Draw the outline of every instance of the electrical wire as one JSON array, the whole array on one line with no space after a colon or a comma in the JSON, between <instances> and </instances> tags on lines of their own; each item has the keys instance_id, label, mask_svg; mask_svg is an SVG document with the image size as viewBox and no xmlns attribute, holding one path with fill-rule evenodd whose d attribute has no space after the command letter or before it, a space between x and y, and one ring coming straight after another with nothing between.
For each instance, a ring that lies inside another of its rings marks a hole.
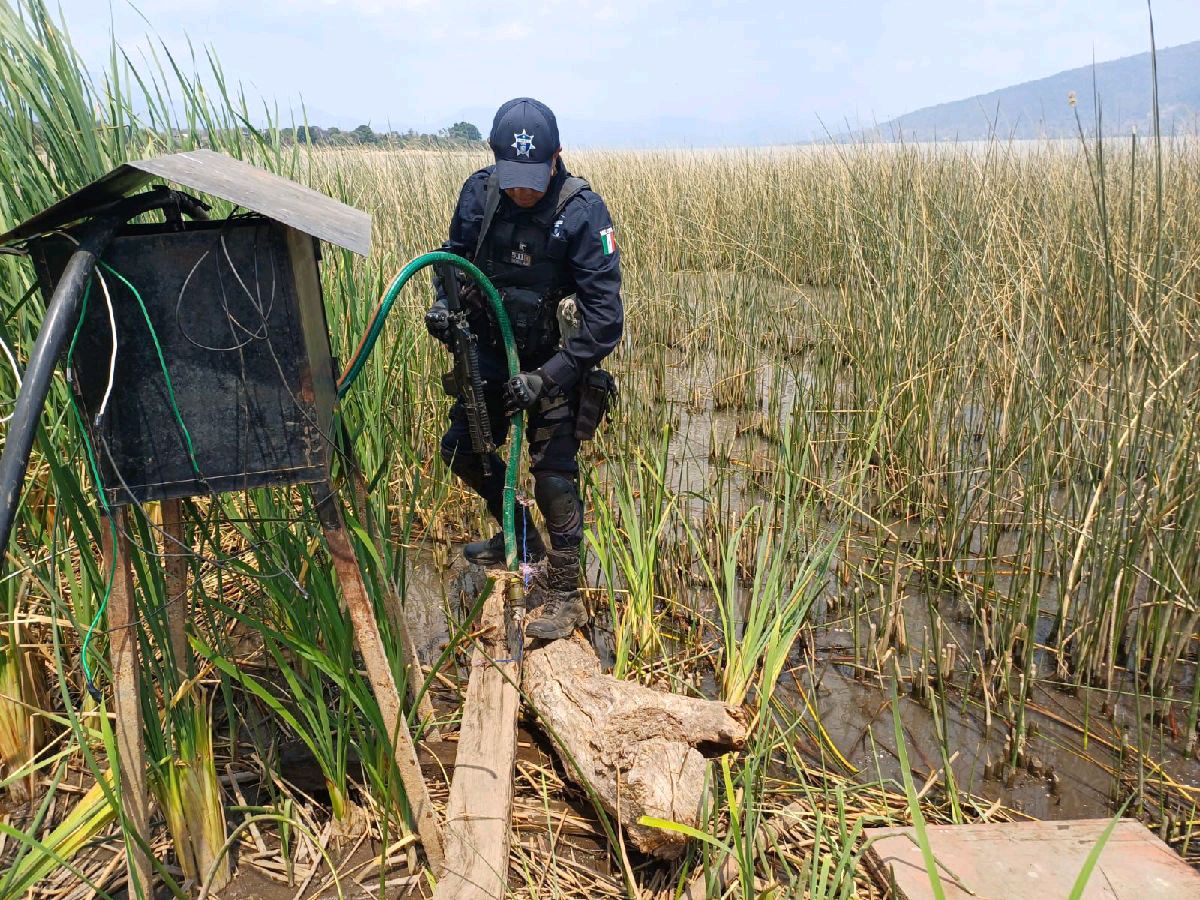
<instances>
[{"instance_id":1,"label":"electrical wire","mask_svg":"<svg viewBox=\"0 0 1200 900\"><path fill-rule=\"evenodd\" d=\"M85 633L81 647L81 664L88 693L97 703L103 697L95 684L89 661L91 641L108 604L115 581L118 543L119 538L115 518L106 498L94 452L86 426L75 399L75 391L69 391L68 395L71 408L81 431L86 455L100 502L111 529L110 568L104 592ZM84 290L79 317L67 353L67 366L72 367L74 351L86 316L91 286L90 277Z\"/></svg>"},{"instance_id":2,"label":"electrical wire","mask_svg":"<svg viewBox=\"0 0 1200 900\"><path fill-rule=\"evenodd\" d=\"M215 260L215 270L222 308L234 334L240 330L247 337L228 346L216 346L203 343L194 338L184 326L182 306L185 294L196 272L208 257L212 254L211 250L205 251L193 266L184 281L176 300L176 324L184 338L198 348L214 352L232 352L247 346L255 340L264 340L268 338L267 322L273 311L278 288L274 254L270 254L272 266L272 281L270 298L264 311L262 300L260 281L257 276L258 262L258 235L256 231L253 249L253 260L255 268L255 287L258 297L250 291L234 262L228 247L227 237L228 225L224 225L218 236L220 253ZM262 328L252 331L239 320L231 308L221 264L222 254L236 280L263 324ZM249 216L231 217L230 222L235 219L257 218Z\"/></svg>"},{"instance_id":3,"label":"electrical wire","mask_svg":"<svg viewBox=\"0 0 1200 900\"><path fill-rule=\"evenodd\" d=\"M98 429L103 419L111 397L115 381L115 370L118 348L118 340L113 303L107 282L102 273L98 268L97 273L105 300L111 335L111 348L108 372L108 380L96 418L95 423Z\"/></svg>"},{"instance_id":4,"label":"electrical wire","mask_svg":"<svg viewBox=\"0 0 1200 900\"><path fill-rule=\"evenodd\" d=\"M81 663L88 692L98 702L101 698L101 693L95 684L89 661L91 640L108 605L115 579L119 536L114 516L106 496L95 454L87 429L74 397L74 392L70 392L70 403L82 433L86 454L100 501L112 531L111 562L108 580L101 603L97 608L86 632L81 649ZM167 388L168 399L177 422L183 434L194 472L202 483L206 483L199 469L190 434L179 410L169 372L157 334L140 293L128 280L101 259L96 271L107 299L114 336L109 371L110 378L103 403L95 421L98 426L112 389L117 349L111 299L100 268L105 269L127 287L137 300L151 336ZM90 278L85 288L79 317L68 352L68 366L72 362L75 347L86 315L91 283Z\"/></svg>"},{"instance_id":5,"label":"electrical wire","mask_svg":"<svg viewBox=\"0 0 1200 900\"><path fill-rule=\"evenodd\" d=\"M161 551L141 544L136 535L123 528L123 533L128 542L139 552L149 557L161 559L173 559L183 557L195 558L222 571L228 571L262 581L285 577L299 588L299 584L291 573L281 566L274 572L257 572L253 574L235 569L231 563L240 557L274 544L279 534L297 524L313 524L319 521L315 517L299 515L274 519L258 518L238 520L225 516L222 521L231 524L239 521L247 523L262 524L269 521L281 523L279 528L266 535L259 541L248 540L245 548L222 556L205 554L186 544L150 519L146 520L148 527L161 535L164 541L175 545L181 550L176 552ZM100 442L114 475L125 491L132 499L136 496L122 475L106 439L101 436ZM301 587L301 594L307 595Z\"/></svg>"},{"instance_id":6,"label":"electrical wire","mask_svg":"<svg viewBox=\"0 0 1200 900\"><path fill-rule=\"evenodd\" d=\"M232 321L253 339L265 339L267 335L266 321L269 317L274 304L275 287L274 268L274 256L271 255L273 276L271 301L268 309L263 312L261 295L256 298L250 291L243 280L237 267L234 263L229 251L224 229L219 237L221 248L231 272L264 323L262 332L252 332L240 323L236 318L231 316ZM256 232L253 250L253 259L256 271L256 291L261 283L257 277L258 247L258 236ZM230 313L226 304L227 315Z\"/></svg>"},{"instance_id":7,"label":"electrical wire","mask_svg":"<svg viewBox=\"0 0 1200 900\"><path fill-rule=\"evenodd\" d=\"M165 359L162 347L145 303L137 289L123 276L108 264L101 260L98 265L108 271L129 289L137 301L150 334L164 379L167 390L168 399L174 417L182 432L193 471L202 484L208 484L199 468L190 432L184 422L177 402L173 384Z\"/></svg>"},{"instance_id":8,"label":"electrical wire","mask_svg":"<svg viewBox=\"0 0 1200 900\"><path fill-rule=\"evenodd\" d=\"M111 348L107 383L100 407L95 420L97 427L102 420L112 393L115 381L115 370L118 342L114 308L107 282L98 267L94 272L99 278L101 286L105 299L111 334ZM73 235L61 229L57 229L49 233L63 237L76 246L80 245L79 240ZM85 297L80 314L80 324L86 313L86 291L90 289L90 279L85 290ZM71 347L72 351L79 332L77 328L72 340Z\"/></svg>"},{"instance_id":9,"label":"electrical wire","mask_svg":"<svg viewBox=\"0 0 1200 900\"><path fill-rule=\"evenodd\" d=\"M249 338L244 341L225 347L213 346L201 343L192 337L185 328L183 323L182 308L183 300L189 285L195 273L212 251L205 251L199 258L187 275L177 296L175 314L177 327L183 337L190 343L198 348L212 352L228 352L238 350L252 342L253 338Z\"/></svg>"},{"instance_id":10,"label":"electrical wire","mask_svg":"<svg viewBox=\"0 0 1200 900\"><path fill-rule=\"evenodd\" d=\"M22 383L22 376L14 353L5 340L0 339L0 347L8 361L13 371L16 384L18 394ZM0 417L0 424L6 424L15 414L15 401L14 408L7 416Z\"/></svg>"}]
</instances>

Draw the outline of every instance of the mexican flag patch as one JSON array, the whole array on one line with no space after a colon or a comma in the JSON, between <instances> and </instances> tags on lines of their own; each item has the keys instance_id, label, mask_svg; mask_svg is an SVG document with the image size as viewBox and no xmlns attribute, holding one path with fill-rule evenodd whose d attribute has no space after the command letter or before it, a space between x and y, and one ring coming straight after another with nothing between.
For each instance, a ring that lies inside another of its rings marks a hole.
<instances>
[{"instance_id":1,"label":"mexican flag patch","mask_svg":"<svg viewBox=\"0 0 1200 900\"><path fill-rule=\"evenodd\" d=\"M611 225L599 231L599 235L604 255L611 255L616 250L614 235L614 230Z\"/></svg>"}]
</instances>

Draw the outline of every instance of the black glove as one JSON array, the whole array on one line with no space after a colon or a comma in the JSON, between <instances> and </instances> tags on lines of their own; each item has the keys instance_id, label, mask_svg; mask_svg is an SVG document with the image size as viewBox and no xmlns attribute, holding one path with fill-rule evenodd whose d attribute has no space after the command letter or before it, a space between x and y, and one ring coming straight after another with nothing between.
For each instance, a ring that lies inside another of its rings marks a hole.
<instances>
[{"instance_id":1,"label":"black glove","mask_svg":"<svg viewBox=\"0 0 1200 900\"><path fill-rule=\"evenodd\" d=\"M510 379L505 385L503 393L505 415L511 416L534 405L544 392L546 382L539 370L532 372L524 372Z\"/></svg>"},{"instance_id":2,"label":"black glove","mask_svg":"<svg viewBox=\"0 0 1200 900\"><path fill-rule=\"evenodd\" d=\"M484 306L485 298L479 286L472 281L466 281L466 283L460 285L459 294L460 300L463 304L478 307Z\"/></svg>"},{"instance_id":3,"label":"black glove","mask_svg":"<svg viewBox=\"0 0 1200 900\"><path fill-rule=\"evenodd\" d=\"M439 300L432 305L425 315L425 326L430 335L445 345L450 345L450 324L449 313L443 302Z\"/></svg>"}]
</instances>

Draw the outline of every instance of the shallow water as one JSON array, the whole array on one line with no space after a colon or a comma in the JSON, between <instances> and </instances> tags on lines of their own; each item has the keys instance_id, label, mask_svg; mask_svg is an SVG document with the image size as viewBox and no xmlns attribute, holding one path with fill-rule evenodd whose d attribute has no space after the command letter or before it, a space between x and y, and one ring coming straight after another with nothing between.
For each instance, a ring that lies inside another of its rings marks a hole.
<instances>
[{"instance_id":1,"label":"shallow water","mask_svg":"<svg viewBox=\"0 0 1200 900\"><path fill-rule=\"evenodd\" d=\"M956 657L944 687L945 742L941 738L927 696L902 698L902 718L909 757L919 782L944 769L943 745L959 790L1042 820L1109 816L1140 782L1144 787L1144 818L1191 821L1200 790L1200 762L1185 752L1187 705L1179 702L1173 715L1165 704L1138 697L1131 679L1119 671L1109 692L1095 688L1065 692L1036 677L1024 712L1030 737L1020 753L1012 752L1006 721L1019 713L1010 706L990 711L974 676L988 652L979 624L958 601L906 566L894 588L905 634L898 661L909 682L919 683L920 650L938 634L938 649L953 644ZM669 430L665 483L700 530L719 490L719 513L726 523L738 521L752 505L764 501L760 476L771 469L781 429L802 414L810 431L844 428L841 397L849 394L844 375L809 371L797 354L765 362L745 377L744 403L718 408L711 400L724 370L715 358L684 348L660 349L642 359L627 355L621 366L661 369L641 394L626 397L620 416L664 423ZM889 695L873 669L877 661L867 650L870 624L880 632L895 614L884 597L895 552L917 555L935 543L918 522L886 521L890 544L879 544L881 532L869 497L860 515L826 507L809 528L818 534L849 525L815 609L813 626L792 655L792 667L779 684L777 695L799 712L810 702L830 740L864 780L899 779ZM426 552L411 553L406 598L421 656L431 663L448 638L444 617L464 567L460 562L443 571ZM955 566L969 581L987 581L999 597L1012 594L1019 532L1011 527L986 546L980 533L971 534ZM1033 661L1035 672L1053 673L1054 662L1047 650L1059 586L1049 575L1039 585ZM674 582L678 599L711 616L711 600L694 570ZM955 427L968 436L997 428L996 416L978 405L966 405ZM616 465L630 466L629 456L602 458L591 448L590 468L598 485L611 484ZM963 478L987 463L980 446L964 439L954 444L964 454ZM1175 669L1175 697L1189 697L1196 669L1180 665ZM800 747L808 759L838 767L838 758L816 743ZM593 632L601 658L611 653L611 636L600 624ZM817 460L827 483L837 477L838 458ZM1172 844L1196 857L1200 849L1171 831ZM813 413L812 392L819 390L831 412ZM877 579L880 597L855 595L855 586L874 584ZM1154 766L1158 764L1174 783L1162 790ZM666 534L667 544L685 542L680 528ZM1051 502L1060 509L1073 500L1062 491ZM588 581L599 587L602 577L593 563ZM614 435L609 454L629 446ZM699 684L712 687L712 679L700 673Z\"/></svg>"}]
</instances>

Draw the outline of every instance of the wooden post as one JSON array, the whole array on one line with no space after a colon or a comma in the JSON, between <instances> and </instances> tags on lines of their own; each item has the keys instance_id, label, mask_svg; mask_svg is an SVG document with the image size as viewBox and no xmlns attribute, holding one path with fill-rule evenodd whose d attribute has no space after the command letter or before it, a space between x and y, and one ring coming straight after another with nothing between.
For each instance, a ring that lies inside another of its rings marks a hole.
<instances>
[{"instance_id":1,"label":"wooden post","mask_svg":"<svg viewBox=\"0 0 1200 900\"><path fill-rule=\"evenodd\" d=\"M181 684L191 676L190 655L186 632L186 627L190 614L188 595L188 564L183 537L182 504L177 498L161 501L161 514L163 534L162 549L164 556L165 584L167 605L166 612L172 654Z\"/></svg>"},{"instance_id":2,"label":"wooden post","mask_svg":"<svg viewBox=\"0 0 1200 900\"><path fill-rule=\"evenodd\" d=\"M447 867L435 891L433 900L499 900L507 895L509 846L520 699L517 687L518 663L509 659L504 616L506 576L498 577L481 613L481 632L472 660L447 811Z\"/></svg>"},{"instance_id":3,"label":"wooden post","mask_svg":"<svg viewBox=\"0 0 1200 900\"><path fill-rule=\"evenodd\" d=\"M126 531L126 516L123 508L117 511L115 520L117 539L114 547L108 522L102 527L103 573L114 571L114 578L107 609L109 655L113 678L113 702L120 783L119 794L127 829L137 834L141 840L148 843L148 798L145 750L141 704L140 663L137 628L138 622ZM148 852L139 843L126 841L126 852L130 897L149 899L152 895L152 872Z\"/></svg>"},{"instance_id":4,"label":"wooden post","mask_svg":"<svg viewBox=\"0 0 1200 900\"><path fill-rule=\"evenodd\" d=\"M384 609L390 623L397 630L401 645L403 664L409 674L407 681L410 701L416 704L419 718L424 725L423 741L427 743L439 743L441 739L440 731L432 724L435 714L431 698L428 692L418 697L424 678L419 656L412 638L403 602L389 582L385 586ZM340 419L342 451L348 464L346 469L352 492L352 506L375 546L379 558L384 559L382 538L375 528L370 513L367 485L356 455L352 439L344 419Z\"/></svg>"},{"instance_id":5,"label":"wooden post","mask_svg":"<svg viewBox=\"0 0 1200 900\"><path fill-rule=\"evenodd\" d=\"M330 551L371 685L393 744L394 756L427 858L434 871L440 871L444 862L441 832L400 702L398 692L375 617L374 610L338 504L338 498L328 481L311 486L319 517Z\"/></svg>"}]
</instances>

